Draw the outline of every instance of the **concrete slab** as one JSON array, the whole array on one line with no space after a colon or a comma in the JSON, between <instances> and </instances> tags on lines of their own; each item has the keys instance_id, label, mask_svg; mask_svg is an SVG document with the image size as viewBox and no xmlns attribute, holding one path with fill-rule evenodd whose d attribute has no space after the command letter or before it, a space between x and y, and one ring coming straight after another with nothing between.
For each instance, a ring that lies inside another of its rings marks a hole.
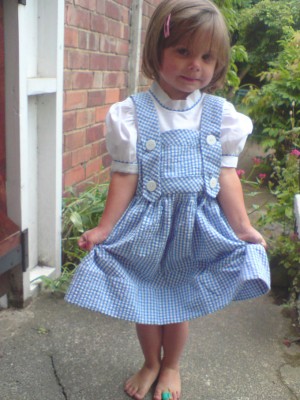
<instances>
[{"instance_id":1,"label":"concrete slab","mask_svg":"<svg viewBox=\"0 0 300 400\"><path fill-rule=\"evenodd\" d=\"M123 382L142 365L142 357L136 338L134 324L114 319L66 304L62 298L44 293L24 310L5 310L0 312L0 400L124 400L129 398L123 392ZM182 383L183 389L182 400L300 400L299 384L300 347L294 343L289 349L283 343L283 339L292 334L291 320L283 316L282 307L274 304L272 297L265 296L258 299L244 302L234 303L220 312L192 321L190 325L190 337L182 362ZM150 393L146 399L151 400Z\"/></svg>"}]
</instances>

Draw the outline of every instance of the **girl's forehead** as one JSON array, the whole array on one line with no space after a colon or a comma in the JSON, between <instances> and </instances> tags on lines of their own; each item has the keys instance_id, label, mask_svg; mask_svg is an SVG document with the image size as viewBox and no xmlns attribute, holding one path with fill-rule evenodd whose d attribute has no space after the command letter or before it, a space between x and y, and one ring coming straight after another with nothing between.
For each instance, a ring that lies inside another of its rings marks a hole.
<instances>
[{"instance_id":1,"label":"girl's forehead","mask_svg":"<svg viewBox=\"0 0 300 400\"><path fill-rule=\"evenodd\" d=\"M198 30L192 34L188 34L180 38L176 44L176 45L183 46L191 50L198 51L216 51L218 47L218 42L211 31L209 30Z\"/></svg>"}]
</instances>

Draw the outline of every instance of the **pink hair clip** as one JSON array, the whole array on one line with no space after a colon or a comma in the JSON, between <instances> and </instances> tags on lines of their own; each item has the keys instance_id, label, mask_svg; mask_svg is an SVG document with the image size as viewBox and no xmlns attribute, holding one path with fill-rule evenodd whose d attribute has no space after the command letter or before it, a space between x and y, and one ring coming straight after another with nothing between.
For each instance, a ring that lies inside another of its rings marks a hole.
<instances>
[{"instance_id":1,"label":"pink hair clip","mask_svg":"<svg viewBox=\"0 0 300 400\"><path fill-rule=\"evenodd\" d=\"M170 26L171 12L167 17L164 24L164 37L166 38L170 36Z\"/></svg>"}]
</instances>

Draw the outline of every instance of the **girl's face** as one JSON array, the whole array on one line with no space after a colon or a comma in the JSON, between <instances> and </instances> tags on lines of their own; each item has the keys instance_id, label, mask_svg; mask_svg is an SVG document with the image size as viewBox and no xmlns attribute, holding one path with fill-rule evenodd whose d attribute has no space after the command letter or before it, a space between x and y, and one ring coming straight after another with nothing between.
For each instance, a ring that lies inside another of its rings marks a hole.
<instances>
[{"instance_id":1,"label":"girl's face","mask_svg":"<svg viewBox=\"0 0 300 400\"><path fill-rule=\"evenodd\" d=\"M204 88L209 84L213 77L217 61L216 55L211 48L211 39L210 35L205 35L201 34L201 39L196 37L191 43L186 39L173 46L163 50L159 74L159 83L163 90L167 93L169 97L175 100L184 99L195 90Z\"/></svg>"}]
</instances>

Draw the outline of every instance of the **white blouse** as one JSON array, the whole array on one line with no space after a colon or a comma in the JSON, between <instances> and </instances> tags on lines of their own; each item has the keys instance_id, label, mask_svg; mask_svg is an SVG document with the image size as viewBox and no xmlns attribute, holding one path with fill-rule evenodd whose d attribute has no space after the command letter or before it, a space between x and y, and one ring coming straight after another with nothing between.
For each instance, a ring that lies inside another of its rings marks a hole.
<instances>
[{"instance_id":1,"label":"white blouse","mask_svg":"<svg viewBox=\"0 0 300 400\"><path fill-rule=\"evenodd\" d=\"M106 119L107 133L106 138L107 148L112 158L112 163L111 170L115 172L138 173L136 153L136 145L138 138L137 123L135 113L135 107L132 99L129 97L123 101L112 105L107 115ZM176 129L185 129L198 130L200 126L201 116L205 94L198 90L189 95L185 100L171 100L155 81L150 88L150 93L153 97L158 116L159 123L161 132ZM226 101L223 108L223 114L220 139L222 147L222 157L221 166L236 168L238 161L238 157L244 147L248 135L252 132L253 126L250 118L236 111L233 105Z\"/></svg>"}]
</instances>

